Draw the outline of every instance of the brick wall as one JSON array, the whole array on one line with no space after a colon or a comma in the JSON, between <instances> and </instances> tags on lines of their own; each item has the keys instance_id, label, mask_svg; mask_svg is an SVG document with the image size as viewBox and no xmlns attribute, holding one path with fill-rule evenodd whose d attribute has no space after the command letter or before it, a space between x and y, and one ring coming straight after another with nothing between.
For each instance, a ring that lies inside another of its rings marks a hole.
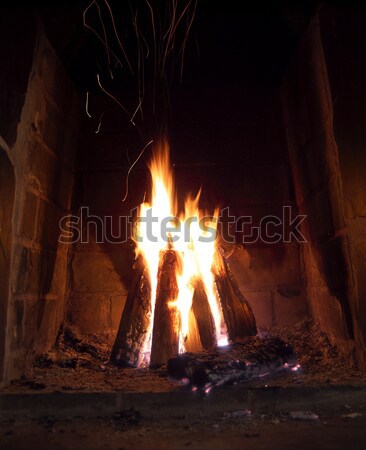
<instances>
[{"instance_id":1,"label":"brick wall","mask_svg":"<svg viewBox=\"0 0 366 450\"><path fill-rule=\"evenodd\" d=\"M11 124L16 130L16 138L8 153L15 170L16 185L14 203L13 226L13 245L10 282L10 294L7 329L6 364L6 378L11 378L22 373L34 354L49 350L54 343L62 321L66 302L68 247L58 244L60 218L70 212L73 186L73 167L77 141L79 108L78 97L61 64L46 38L40 26L32 16L29 21L34 27L33 58L27 84L23 86L22 96L24 100L20 116ZM22 52L25 42L19 42L17 51Z\"/></svg>"},{"instance_id":2,"label":"brick wall","mask_svg":"<svg viewBox=\"0 0 366 450\"><path fill-rule=\"evenodd\" d=\"M283 83L283 101L289 151L292 164L297 201L301 212L308 215L305 232L309 237L309 243L303 247L307 281L307 294L313 317L337 344L351 353L356 341L356 350L359 363L364 366L364 329L362 325L364 305L363 283L357 274L364 269L363 260L364 237L363 208L366 190L363 173L365 136L361 124L364 120L363 107L358 108L354 105L361 104L365 94L364 88L355 90L355 82L360 87L364 79L360 74L360 68L365 75L365 67L358 62L364 60L364 48L360 48L360 36L357 32L349 34L349 24L353 21L348 14L353 14L344 7L335 8L323 7L313 19L297 51ZM365 18L365 10L361 10L355 15ZM347 31L342 30L343 23L347 23ZM357 124L356 129L350 124Z\"/></svg>"},{"instance_id":3,"label":"brick wall","mask_svg":"<svg viewBox=\"0 0 366 450\"><path fill-rule=\"evenodd\" d=\"M253 215L255 226L262 216L273 214L282 216L282 205L291 205L296 209L291 187L289 170L283 138L282 112L279 96L275 89L253 91L239 87L198 88L193 86L174 91L168 121L168 130L177 189L180 203L189 192L195 193L202 187L201 206L213 212L214 206L229 207L234 215ZM89 99L93 106L92 119L85 117L83 139L78 156L77 189L77 206L89 206L91 215L128 215L131 209L139 205L149 187L146 167L151 154L149 149L131 174L128 199L122 202L125 191L125 177L130 164L139 153L142 146L138 133L131 127L123 114L105 107L105 99L92 95ZM303 286L300 247L296 244L272 244L255 243L244 248L237 241L230 263L243 291L251 303L260 327L296 322L307 317L307 309ZM72 286L68 316L85 333L111 331L111 338L115 335L131 280L133 253L133 245L96 244L93 240L90 244L76 244L71 269ZM108 111L103 120L100 132L96 135L99 113L104 107ZM147 127L143 130L148 139L155 136Z\"/></svg>"}]
</instances>

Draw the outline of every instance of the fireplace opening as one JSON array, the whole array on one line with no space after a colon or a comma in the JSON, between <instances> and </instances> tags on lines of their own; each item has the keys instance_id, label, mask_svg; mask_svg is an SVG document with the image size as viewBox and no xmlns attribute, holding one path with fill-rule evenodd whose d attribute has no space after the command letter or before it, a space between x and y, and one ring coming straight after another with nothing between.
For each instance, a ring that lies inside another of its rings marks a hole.
<instances>
[{"instance_id":1,"label":"fireplace opening","mask_svg":"<svg viewBox=\"0 0 366 450\"><path fill-rule=\"evenodd\" d=\"M175 2L166 11L163 2L124 6L115 1L96 1L86 6L80 1L71 6L39 4L2 11L1 31L6 38L0 44L7 61L1 71L0 122L0 375L4 392L57 391L175 391L185 385L208 393L217 385L242 383L252 387L275 386L365 384L366 312L365 132L363 128L366 66L365 54L364 8L329 4L290 7L285 1L262 9L251 4L240 18L231 7L224 11L212 2ZM22 27L23 33L16 32L14 23Z\"/></svg>"}]
</instances>

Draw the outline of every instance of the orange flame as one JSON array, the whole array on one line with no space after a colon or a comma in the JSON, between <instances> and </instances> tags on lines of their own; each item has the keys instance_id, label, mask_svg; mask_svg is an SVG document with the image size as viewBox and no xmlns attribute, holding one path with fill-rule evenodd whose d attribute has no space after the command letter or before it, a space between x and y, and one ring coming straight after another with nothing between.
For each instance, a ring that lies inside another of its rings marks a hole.
<instances>
[{"instance_id":1,"label":"orange flame","mask_svg":"<svg viewBox=\"0 0 366 450\"><path fill-rule=\"evenodd\" d=\"M215 236L218 216L217 211L210 217L199 210L200 191L195 198L189 196L185 202L184 212L177 216L177 203L171 169L168 144L165 140L155 153L149 166L152 183L152 190L151 203L147 202L140 205L136 234L136 255L142 255L148 268L151 285L151 309L150 330L143 350L145 361L149 359L150 354L156 297L157 280L160 252L169 248L173 248L181 259L180 272L176 274L178 283L179 292L177 298L171 301L171 306L178 309L180 317L180 352L185 350L184 343L189 334L189 314L192 304L195 280L201 279L204 285L208 301L214 321L218 345L227 345L227 335L220 305L216 293L212 271L216 250L216 241ZM166 237L161 233L163 220L169 227L169 232ZM149 221L150 231L147 227L147 222L140 219L155 218Z\"/></svg>"}]
</instances>

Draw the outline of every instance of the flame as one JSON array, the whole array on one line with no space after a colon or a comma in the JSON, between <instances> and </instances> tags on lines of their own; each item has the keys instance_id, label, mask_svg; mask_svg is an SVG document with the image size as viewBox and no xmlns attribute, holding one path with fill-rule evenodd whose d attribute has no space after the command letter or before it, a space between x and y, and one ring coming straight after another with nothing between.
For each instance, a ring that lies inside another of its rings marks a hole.
<instances>
[{"instance_id":1,"label":"flame","mask_svg":"<svg viewBox=\"0 0 366 450\"><path fill-rule=\"evenodd\" d=\"M180 334L179 351L185 351L185 342L190 333L189 318L194 292L194 287L196 280L202 280L214 322L216 337L218 345L227 345L227 333L221 309L216 293L212 268L214 263L216 251L216 228L218 217L218 210L210 216L199 209L200 190L195 197L188 196L185 201L184 212L178 214L176 197L173 176L171 170L169 146L165 139L157 148L149 166L152 184L151 202L145 202L140 205L139 212L139 219L136 225L136 256L142 255L148 269L151 285L151 310L150 329L143 350L146 362L149 358L151 346L159 262L161 251L169 249L175 250L180 260L179 271L176 275L178 286L178 296L170 302L170 307L178 309L180 318ZM168 222L170 232L166 238L161 232L163 221ZM149 227L147 223L150 217L155 221L149 220Z\"/></svg>"}]
</instances>

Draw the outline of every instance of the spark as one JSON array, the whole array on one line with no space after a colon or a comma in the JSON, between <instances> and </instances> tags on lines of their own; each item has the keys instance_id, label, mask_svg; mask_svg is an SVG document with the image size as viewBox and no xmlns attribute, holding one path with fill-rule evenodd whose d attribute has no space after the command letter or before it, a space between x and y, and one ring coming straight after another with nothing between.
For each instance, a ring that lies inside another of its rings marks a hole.
<instances>
[{"instance_id":1,"label":"spark","mask_svg":"<svg viewBox=\"0 0 366 450\"><path fill-rule=\"evenodd\" d=\"M86 103L85 107L86 113L90 119L92 117L89 112L88 107L89 109L89 91L87 91L86 96Z\"/></svg>"},{"instance_id":2,"label":"spark","mask_svg":"<svg viewBox=\"0 0 366 450\"><path fill-rule=\"evenodd\" d=\"M125 195L122 200L123 203L126 199L128 195L128 187L129 177L130 173L145 151L147 147L153 143L153 140L150 140L144 147L136 159L130 167L127 173L126 180L126 188Z\"/></svg>"},{"instance_id":3,"label":"spark","mask_svg":"<svg viewBox=\"0 0 366 450\"><path fill-rule=\"evenodd\" d=\"M133 125L136 126L135 122L133 121L135 116L140 108L141 108L141 104L142 104L143 99L142 97L137 107L130 120Z\"/></svg>"},{"instance_id":4,"label":"spark","mask_svg":"<svg viewBox=\"0 0 366 450\"><path fill-rule=\"evenodd\" d=\"M100 77L98 73L97 76L97 81L99 86L104 93L105 93L120 106L130 119L130 123L134 126L143 141L146 141L144 135L140 129L135 123L136 122L131 121L131 117L129 112L127 110L116 97L105 89L102 85L100 81Z\"/></svg>"},{"instance_id":5,"label":"spark","mask_svg":"<svg viewBox=\"0 0 366 450\"><path fill-rule=\"evenodd\" d=\"M174 28L172 32L173 36L174 35L177 28L180 22L184 16L186 12L190 6L192 2L192 0L189 0L188 4L186 6L182 12L179 18L175 24Z\"/></svg>"},{"instance_id":6,"label":"spark","mask_svg":"<svg viewBox=\"0 0 366 450\"><path fill-rule=\"evenodd\" d=\"M95 134L98 134L100 131L102 120L103 117L105 113L105 110L100 116L98 127L96 131L95 130Z\"/></svg>"},{"instance_id":7,"label":"spark","mask_svg":"<svg viewBox=\"0 0 366 450\"><path fill-rule=\"evenodd\" d=\"M103 0L106 5L109 11L115 35L117 39L119 45L123 53L125 59L130 70L132 75L134 74L132 67L125 51L124 46L123 46L118 33L117 28L115 24L114 17L112 10L107 0Z\"/></svg>"},{"instance_id":8,"label":"spark","mask_svg":"<svg viewBox=\"0 0 366 450\"><path fill-rule=\"evenodd\" d=\"M118 104L129 117L130 117L130 115L126 108L121 104L119 100L105 89L102 85L100 81L100 77L98 73L97 76L97 81L99 86L104 93L105 93Z\"/></svg>"},{"instance_id":9,"label":"spark","mask_svg":"<svg viewBox=\"0 0 366 450\"><path fill-rule=\"evenodd\" d=\"M180 82L182 82L183 71L184 63L184 58L186 45L190 30L193 23L196 12L196 11L198 0L196 0L195 3L191 19L187 28L187 29L180 52L182 53L181 64Z\"/></svg>"},{"instance_id":10,"label":"spark","mask_svg":"<svg viewBox=\"0 0 366 450\"><path fill-rule=\"evenodd\" d=\"M166 32L163 37L163 40L165 40L168 34L172 28L175 20L176 10L176 6L174 0L172 0L172 4L173 6L172 11L173 9L173 14L172 19L168 28Z\"/></svg>"},{"instance_id":11,"label":"spark","mask_svg":"<svg viewBox=\"0 0 366 450\"><path fill-rule=\"evenodd\" d=\"M91 4L84 10L83 15L83 23L84 27L90 30L98 39L116 60L120 65L122 67L124 66L116 54L108 47L106 43L96 30L86 23L86 14L93 4L97 3L95 2L97 1L93 0Z\"/></svg>"},{"instance_id":12,"label":"spark","mask_svg":"<svg viewBox=\"0 0 366 450\"><path fill-rule=\"evenodd\" d=\"M174 0L172 2L173 8L173 12L171 21L169 26L164 36L163 37L163 41L165 40L168 35L167 45L166 43L162 64L162 71L164 72L165 65L167 54L168 56L168 51L170 44L170 43L172 36L172 31L174 26L176 14L176 5L174 1Z\"/></svg>"},{"instance_id":13,"label":"spark","mask_svg":"<svg viewBox=\"0 0 366 450\"><path fill-rule=\"evenodd\" d=\"M149 4L149 0L145 0L149 8L151 16L152 29L153 33L154 51L154 63L153 84L153 112L155 112L155 101L156 85L156 81L157 61L157 54L156 37L155 22L154 17L154 13L150 3Z\"/></svg>"},{"instance_id":14,"label":"spark","mask_svg":"<svg viewBox=\"0 0 366 450\"><path fill-rule=\"evenodd\" d=\"M175 18L176 14L174 10L173 18L171 26L172 27L170 32L169 35L165 50L164 59L164 65L167 55L173 50L174 46L174 39L176 32L176 30L180 22L184 16L190 6L193 0L189 0L189 1L183 10L177 21L175 23ZM189 28L187 32L188 34L189 30ZM171 42L171 47L170 45Z\"/></svg>"},{"instance_id":15,"label":"spark","mask_svg":"<svg viewBox=\"0 0 366 450\"><path fill-rule=\"evenodd\" d=\"M102 18L101 11L99 4L96 1L95 5L96 4L98 10L98 14L102 27L104 36L104 40L106 49L108 64L109 71L112 79L113 79L113 74L111 70L111 65L109 48L107 39L107 35L104 23Z\"/></svg>"},{"instance_id":16,"label":"spark","mask_svg":"<svg viewBox=\"0 0 366 450\"><path fill-rule=\"evenodd\" d=\"M140 32L137 25L138 9L136 9L136 12L133 19L133 25L135 30L137 45L137 56L138 78L138 93L140 106L137 110L136 112L140 109L142 115L142 109L141 107L144 96L144 62L142 57L141 56L142 50L140 40ZM133 124L132 120L131 121Z\"/></svg>"}]
</instances>

